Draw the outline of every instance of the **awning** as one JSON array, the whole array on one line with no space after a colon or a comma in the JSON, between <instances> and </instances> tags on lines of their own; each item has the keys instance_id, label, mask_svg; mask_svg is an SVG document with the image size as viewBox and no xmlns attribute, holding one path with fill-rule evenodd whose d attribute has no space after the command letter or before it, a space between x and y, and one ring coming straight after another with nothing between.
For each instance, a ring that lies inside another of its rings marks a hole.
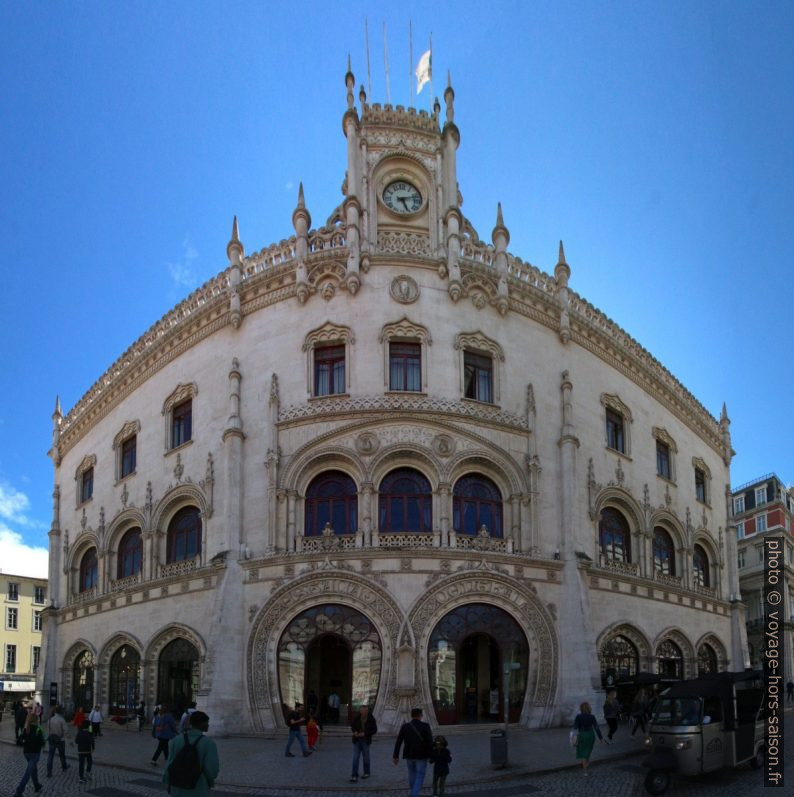
<instances>
[{"instance_id":1,"label":"awning","mask_svg":"<svg viewBox=\"0 0 794 797\"><path fill-rule=\"evenodd\" d=\"M0 681L0 687L3 687L0 691L7 692L34 692L36 688L35 681Z\"/></svg>"}]
</instances>

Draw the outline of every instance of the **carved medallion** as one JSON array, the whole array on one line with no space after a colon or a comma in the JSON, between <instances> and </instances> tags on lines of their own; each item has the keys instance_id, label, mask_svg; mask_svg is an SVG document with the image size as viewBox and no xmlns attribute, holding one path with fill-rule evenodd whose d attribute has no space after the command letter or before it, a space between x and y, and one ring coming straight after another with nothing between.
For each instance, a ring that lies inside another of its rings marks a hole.
<instances>
[{"instance_id":1,"label":"carved medallion","mask_svg":"<svg viewBox=\"0 0 794 797\"><path fill-rule=\"evenodd\" d=\"M432 442L432 449L439 457L449 457L455 452L456 446L456 441L451 436L444 434L440 434L435 436Z\"/></svg>"},{"instance_id":2,"label":"carved medallion","mask_svg":"<svg viewBox=\"0 0 794 797\"><path fill-rule=\"evenodd\" d=\"M392 280L390 286L390 293L393 299L398 302L404 304L409 304L415 302L419 295L419 288L415 280L411 277L407 275L399 275Z\"/></svg>"},{"instance_id":3,"label":"carved medallion","mask_svg":"<svg viewBox=\"0 0 794 797\"><path fill-rule=\"evenodd\" d=\"M363 432L355 438L355 447L358 453L364 456L369 456L374 454L378 449L380 445L380 442L377 436L371 432Z\"/></svg>"}]
</instances>

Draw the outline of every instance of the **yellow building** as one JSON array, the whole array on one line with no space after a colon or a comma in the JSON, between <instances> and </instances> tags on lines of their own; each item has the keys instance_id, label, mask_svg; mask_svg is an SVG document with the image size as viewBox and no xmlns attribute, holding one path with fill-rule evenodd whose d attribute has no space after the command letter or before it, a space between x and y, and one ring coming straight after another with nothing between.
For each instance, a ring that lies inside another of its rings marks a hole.
<instances>
[{"instance_id":1,"label":"yellow building","mask_svg":"<svg viewBox=\"0 0 794 797\"><path fill-rule=\"evenodd\" d=\"M2 603L2 620L0 626L0 648L2 655L0 662L0 701L10 702L19 698L32 696L35 689L35 674L39 664L42 642L42 622L41 613L44 608L47 595L47 579L7 574L0 571L0 592Z\"/></svg>"}]
</instances>

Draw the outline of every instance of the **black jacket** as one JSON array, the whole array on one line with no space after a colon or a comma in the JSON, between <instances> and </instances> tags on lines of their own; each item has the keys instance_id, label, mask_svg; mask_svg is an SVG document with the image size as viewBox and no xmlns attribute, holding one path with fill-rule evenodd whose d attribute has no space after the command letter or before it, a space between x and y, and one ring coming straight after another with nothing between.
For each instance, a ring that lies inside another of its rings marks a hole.
<instances>
[{"instance_id":1,"label":"black jacket","mask_svg":"<svg viewBox=\"0 0 794 797\"><path fill-rule=\"evenodd\" d=\"M44 735L40 727L37 725L31 727L27 730L23 731L22 737L23 753L30 754L40 753L45 744L45 740Z\"/></svg>"},{"instance_id":2,"label":"black jacket","mask_svg":"<svg viewBox=\"0 0 794 797\"><path fill-rule=\"evenodd\" d=\"M429 759L433 748L433 741L431 728L428 724L414 717L410 722L403 724L400 730L394 747L393 758L399 758L400 747L404 744L403 759Z\"/></svg>"},{"instance_id":3,"label":"black jacket","mask_svg":"<svg viewBox=\"0 0 794 797\"><path fill-rule=\"evenodd\" d=\"M451 754L447 747L440 746L434 746L430 757L429 761L434 764L434 775L441 776L445 776L449 774L450 769L449 765L452 759Z\"/></svg>"},{"instance_id":4,"label":"black jacket","mask_svg":"<svg viewBox=\"0 0 794 797\"><path fill-rule=\"evenodd\" d=\"M359 737L355 735L362 732L365 733L364 740L367 744L371 743L372 736L377 733L377 724L373 715L370 712L362 728L362 718L359 712L354 718L351 727L353 734L352 741L355 743Z\"/></svg>"}]
</instances>

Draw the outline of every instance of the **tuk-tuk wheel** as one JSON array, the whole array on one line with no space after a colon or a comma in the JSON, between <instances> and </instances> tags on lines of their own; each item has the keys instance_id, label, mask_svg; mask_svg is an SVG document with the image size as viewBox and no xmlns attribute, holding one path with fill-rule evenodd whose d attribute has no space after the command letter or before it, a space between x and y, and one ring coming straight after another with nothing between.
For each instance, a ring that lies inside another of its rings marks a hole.
<instances>
[{"instance_id":1,"label":"tuk-tuk wheel","mask_svg":"<svg viewBox=\"0 0 794 797\"><path fill-rule=\"evenodd\" d=\"M753 769L758 769L762 767L764 763L765 757L765 752L763 746L760 746L753 757L749 761L750 767Z\"/></svg>"},{"instance_id":2,"label":"tuk-tuk wheel","mask_svg":"<svg viewBox=\"0 0 794 797\"><path fill-rule=\"evenodd\" d=\"M646 791L652 795L661 795L667 790L670 784L670 775L668 771L660 769L653 769L648 772L644 782Z\"/></svg>"}]
</instances>

